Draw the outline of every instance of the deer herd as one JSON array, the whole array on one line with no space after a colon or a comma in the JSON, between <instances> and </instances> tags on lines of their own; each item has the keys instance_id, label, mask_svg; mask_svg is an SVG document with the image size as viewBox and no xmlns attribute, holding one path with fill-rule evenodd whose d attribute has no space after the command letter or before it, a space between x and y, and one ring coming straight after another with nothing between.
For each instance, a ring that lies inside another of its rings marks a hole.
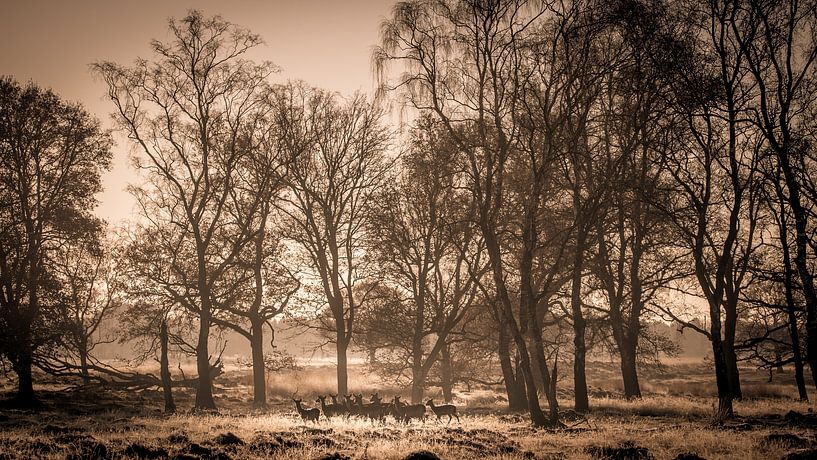
<instances>
[{"instance_id":1,"label":"deer herd","mask_svg":"<svg viewBox=\"0 0 817 460\"><path fill-rule=\"evenodd\" d=\"M320 408L310 408L303 405L302 400L293 398L297 411L303 420L317 423L320 419L321 411L327 420L333 417L342 417L347 419L352 416L364 418L374 421L385 422L387 416L392 416L396 421L407 424L413 419L426 420L426 407L429 407L436 416L439 424L443 416L448 416L448 424L454 418L460 422L456 406L451 404L435 405L433 399L428 399L425 404L408 404L400 400L400 396L395 396L391 402L383 402L379 395L376 393L370 396L370 402L365 403L362 394L345 395L342 402L338 401L337 395L328 395L332 403L327 403L327 396L320 396L314 401L320 404Z\"/></svg>"}]
</instances>

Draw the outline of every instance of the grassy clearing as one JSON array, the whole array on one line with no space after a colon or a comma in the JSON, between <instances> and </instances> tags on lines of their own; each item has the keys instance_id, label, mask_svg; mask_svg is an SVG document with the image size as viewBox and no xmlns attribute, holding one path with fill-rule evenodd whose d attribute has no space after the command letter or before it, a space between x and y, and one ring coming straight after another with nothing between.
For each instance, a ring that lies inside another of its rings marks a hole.
<instances>
[{"instance_id":1,"label":"grassy clearing","mask_svg":"<svg viewBox=\"0 0 817 460\"><path fill-rule=\"evenodd\" d=\"M549 459L574 458L643 458L672 459L689 452L704 458L776 459L817 449L815 434L817 419L810 415L810 405L788 398L790 387L781 377L782 396L751 398L736 403L737 419L721 426L711 422L715 402L710 396L689 394L697 387L677 388L687 383L706 384L706 377L693 367L664 370L662 378L649 379L655 391L636 401L620 399L614 380L605 366L596 366L591 381L596 396L591 398L592 410L585 419L572 417L565 411L566 430L533 429L523 414L509 414L504 411L504 398L496 388L479 388L458 392L456 402L462 410L462 423L439 424L432 420L405 426L392 421L382 424L361 420L323 420L317 424L301 422L288 398L296 391L307 401L331 390L334 374L331 368L305 369L297 375L271 377L270 409L254 412L250 406L249 375L234 370L218 381L217 401L221 410L216 414L196 414L185 412L169 416L161 413L161 394L153 391L126 393L83 387L65 392L56 387L43 389L44 410L36 413L0 408L0 458L121 458L317 458L338 454L334 457L402 459L412 452L428 450L443 458L526 458ZM397 394L396 388L385 386L356 368L354 392ZM178 406L185 409L192 406L194 394L188 389L175 392ZM570 409L569 389L562 396L562 409ZM747 370L745 376L750 382L755 376Z\"/></svg>"}]
</instances>

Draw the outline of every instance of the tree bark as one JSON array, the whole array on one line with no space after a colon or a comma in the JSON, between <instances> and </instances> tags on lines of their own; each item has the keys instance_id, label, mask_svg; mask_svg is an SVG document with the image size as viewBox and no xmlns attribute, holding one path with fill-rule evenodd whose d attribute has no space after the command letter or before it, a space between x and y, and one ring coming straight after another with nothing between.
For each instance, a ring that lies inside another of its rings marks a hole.
<instances>
[{"instance_id":1,"label":"tree bark","mask_svg":"<svg viewBox=\"0 0 817 460\"><path fill-rule=\"evenodd\" d=\"M808 394L804 376L804 369L799 340L799 334L796 315L793 308L789 308L788 312L788 316L790 332L790 336L792 343L793 362L795 369L795 378L798 390L800 401L808 401Z\"/></svg>"},{"instance_id":2,"label":"tree bark","mask_svg":"<svg viewBox=\"0 0 817 460\"><path fill-rule=\"evenodd\" d=\"M79 347L80 366L80 370L82 378L84 384L88 384L90 382L90 378L88 366L88 353L87 340L82 340Z\"/></svg>"},{"instance_id":3,"label":"tree bark","mask_svg":"<svg viewBox=\"0 0 817 460\"><path fill-rule=\"evenodd\" d=\"M198 379L195 403L196 410L214 410L216 407L212 391L211 368L209 358L209 349L208 345L210 325L210 315L203 307L200 319L198 341L196 350Z\"/></svg>"},{"instance_id":4,"label":"tree bark","mask_svg":"<svg viewBox=\"0 0 817 460\"><path fill-rule=\"evenodd\" d=\"M417 404L421 402L424 395L424 388L425 376L422 369L417 369L413 368L412 373L411 398L411 404Z\"/></svg>"},{"instance_id":5,"label":"tree bark","mask_svg":"<svg viewBox=\"0 0 817 460\"><path fill-rule=\"evenodd\" d=\"M621 367L625 393L625 397L629 399L642 397L638 378L637 357L641 328L641 317L644 305L643 296L643 289L641 275L641 261L644 250L643 241L646 231L643 224L645 214L642 205L641 196L637 195L632 206L632 225L633 229L632 244L632 251L629 274L630 280L630 293L631 309L626 330L622 330L622 342ZM639 182L644 183L647 162L642 160L642 169ZM645 145L644 155L645 159L647 154Z\"/></svg>"},{"instance_id":6,"label":"tree bark","mask_svg":"<svg viewBox=\"0 0 817 460\"><path fill-rule=\"evenodd\" d=\"M542 391L547 397L549 409L549 421L555 425L558 421L558 402L555 395L555 381L551 378L550 371L545 356L545 352L541 332L541 328L535 316L536 314L535 309L532 305L528 311L530 324L528 330L528 335L533 343L534 351L534 362L541 381Z\"/></svg>"},{"instance_id":7,"label":"tree bark","mask_svg":"<svg viewBox=\"0 0 817 460\"><path fill-rule=\"evenodd\" d=\"M348 380L347 357L347 350L348 346L345 331L338 329L337 334L336 348L337 358L337 394L342 395L348 394Z\"/></svg>"},{"instance_id":8,"label":"tree bark","mask_svg":"<svg viewBox=\"0 0 817 460\"><path fill-rule=\"evenodd\" d=\"M447 403L451 402L453 398L453 374L451 354L450 345L446 344L441 350L441 359L440 363L441 375L441 387L443 394L444 401Z\"/></svg>"},{"instance_id":9,"label":"tree bark","mask_svg":"<svg viewBox=\"0 0 817 460\"><path fill-rule=\"evenodd\" d=\"M789 332L792 348L792 359L795 369L795 379L798 389L799 397L801 401L808 401L808 394L805 382L803 360L800 345L799 331L796 313L797 312L793 291L793 274L791 257L788 239L788 227L786 224L786 217L783 192L776 181L775 186L780 202L780 216L778 222L779 226L778 231L782 250L784 274L784 287L787 309L787 315L789 326Z\"/></svg>"},{"instance_id":10,"label":"tree bark","mask_svg":"<svg viewBox=\"0 0 817 460\"><path fill-rule=\"evenodd\" d=\"M711 299L709 302L711 326L710 327L710 340L712 345L719 404L717 414L717 418L722 419L733 418L733 400L732 387L729 380L729 371L726 359L721 332L722 326L720 312L720 304Z\"/></svg>"},{"instance_id":11,"label":"tree bark","mask_svg":"<svg viewBox=\"0 0 817 460\"><path fill-rule=\"evenodd\" d=\"M806 317L806 355L812 375L813 383L817 388L817 292L815 292L813 277L809 269L806 252L808 245L807 216L801 204L800 191L800 185L789 161L789 154L788 149L780 147L775 149L780 167L783 173L786 185L789 191L788 201L795 220L795 243L796 249L794 262L800 278L805 301Z\"/></svg>"},{"instance_id":12,"label":"tree bark","mask_svg":"<svg viewBox=\"0 0 817 460\"><path fill-rule=\"evenodd\" d=\"M414 328L412 340L412 370L411 403L416 404L420 403L423 397L426 377L426 373L423 368L423 346L425 315L425 285L427 281L424 269L421 268L417 283L417 292L414 298L414 302L416 307ZM428 255L429 245L426 240L426 254L424 260L428 260Z\"/></svg>"},{"instance_id":13,"label":"tree bark","mask_svg":"<svg viewBox=\"0 0 817 460\"><path fill-rule=\"evenodd\" d=\"M524 388L516 376L513 363L510 352L510 341L508 329L504 324L499 324L498 356L508 399L509 410L514 412L527 410L527 400L525 394Z\"/></svg>"},{"instance_id":14,"label":"tree bark","mask_svg":"<svg viewBox=\"0 0 817 460\"><path fill-rule=\"evenodd\" d=\"M18 378L18 385L16 399L18 404L24 407L35 406L38 402L33 387L32 364L32 356L26 349L19 354L13 363L13 368Z\"/></svg>"},{"instance_id":15,"label":"tree bark","mask_svg":"<svg viewBox=\"0 0 817 460\"><path fill-rule=\"evenodd\" d=\"M257 320L252 322L251 327L251 345L253 376L253 406L256 408L266 408L266 372L263 349L263 330L264 322Z\"/></svg>"},{"instance_id":16,"label":"tree bark","mask_svg":"<svg viewBox=\"0 0 817 460\"><path fill-rule=\"evenodd\" d=\"M734 346L737 316L734 312L730 313L730 308L726 308L727 312L725 316L724 333L723 347L725 364L727 368L727 375L730 388L730 392L733 398L740 400L742 395L738 365L737 364L737 357Z\"/></svg>"},{"instance_id":17,"label":"tree bark","mask_svg":"<svg viewBox=\"0 0 817 460\"><path fill-rule=\"evenodd\" d=\"M581 295L583 262L584 250L586 235L580 222L578 229L576 249L573 268L571 302L572 309L574 336L574 409L578 412L582 413L589 410L589 403L586 376L586 322L583 316Z\"/></svg>"},{"instance_id":18,"label":"tree bark","mask_svg":"<svg viewBox=\"0 0 817 460\"><path fill-rule=\"evenodd\" d=\"M520 259L520 319L524 325L522 329L526 332L533 346L533 361L541 386L541 391L547 396L549 408L549 422L555 425L558 421L558 404L555 397L551 397L551 387L553 383L551 379L542 338L542 329L540 324L533 278L533 256L537 241L536 211L538 210L538 202L528 203L523 226L523 253ZM537 181L532 188L538 191L540 187ZM538 200L538 193L533 196L533 200Z\"/></svg>"},{"instance_id":19,"label":"tree bark","mask_svg":"<svg viewBox=\"0 0 817 460\"><path fill-rule=\"evenodd\" d=\"M722 419L731 418L733 415L733 396L731 392L731 387L729 381L728 370L724 353L723 345L719 333L717 338L714 333L712 337L713 357L715 366L716 382L718 393L719 403L717 416Z\"/></svg>"},{"instance_id":20,"label":"tree bark","mask_svg":"<svg viewBox=\"0 0 817 460\"><path fill-rule=\"evenodd\" d=\"M160 375L162 384L164 399L164 411L167 413L173 413L176 411L176 407L172 393L172 384L171 375L169 367L168 348L168 333L166 321L162 321L161 325L160 334Z\"/></svg>"},{"instance_id":21,"label":"tree bark","mask_svg":"<svg viewBox=\"0 0 817 460\"><path fill-rule=\"evenodd\" d=\"M641 398L641 394L637 371L637 345L631 337L624 341L619 348L620 356L620 364L624 388L625 399Z\"/></svg>"},{"instance_id":22,"label":"tree bark","mask_svg":"<svg viewBox=\"0 0 817 460\"><path fill-rule=\"evenodd\" d=\"M526 341L515 320L512 302L505 283L502 266L502 254L496 236L491 228L483 221L481 225L492 269L497 296L500 304L499 314L501 321L505 323L515 343L520 359L519 367L521 367L526 391L528 410L531 417L531 422L536 426L548 426L548 421L541 409L539 401Z\"/></svg>"},{"instance_id":23,"label":"tree bark","mask_svg":"<svg viewBox=\"0 0 817 460\"><path fill-rule=\"evenodd\" d=\"M32 369L34 351L32 345L32 321L24 314L22 320L17 326L19 328L16 358L12 363L18 378L18 385L17 400L18 404L24 407L38 405L38 401L34 392ZM39 240L35 238L35 244L30 245L27 261L29 265L29 300L28 310L35 312L39 309L39 299L38 292L40 280L40 272L37 262L37 253L34 247L39 247ZM27 228L32 235L33 230L27 222ZM17 304L18 310L21 305Z\"/></svg>"}]
</instances>

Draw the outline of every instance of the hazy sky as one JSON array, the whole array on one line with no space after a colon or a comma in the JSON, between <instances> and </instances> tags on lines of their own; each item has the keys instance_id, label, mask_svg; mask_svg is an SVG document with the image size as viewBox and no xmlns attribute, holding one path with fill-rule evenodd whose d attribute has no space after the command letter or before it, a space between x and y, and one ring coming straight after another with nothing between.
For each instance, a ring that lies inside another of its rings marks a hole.
<instances>
[{"instance_id":1,"label":"hazy sky","mask_svg":"<svg viewBox=\"0 0 817 460\"><path fill-rule=\"evenodd\" d=\"M130 64L137 57L150 58L149 41L154 38L167 39L167 21L169 17L182 18L190 8L200 9L207 15L221 14L227 20L248 28L265 39L266 45L253 53L252 57L259 60L270 60L282 68L281 78L303 79L314 85L347 94L357 90L372 92L373 86L370 59L371 48L377 43L380 23L389 13L394 0L263 0L200 1L140 0L132 1L76 0L2 0L0 19L0 74L13 76L20 81L32 80L42 86L51 88L65 99L80 102L106 126L111 126L109 115L113 105L104 99L104 84L89 74L88 65L101 59ZM123 187L135 177L128 161L129 145L118 135L113 170L106 175L98 214L114 224L131 214L132 201Z\"/></svg>"}]
</instances>

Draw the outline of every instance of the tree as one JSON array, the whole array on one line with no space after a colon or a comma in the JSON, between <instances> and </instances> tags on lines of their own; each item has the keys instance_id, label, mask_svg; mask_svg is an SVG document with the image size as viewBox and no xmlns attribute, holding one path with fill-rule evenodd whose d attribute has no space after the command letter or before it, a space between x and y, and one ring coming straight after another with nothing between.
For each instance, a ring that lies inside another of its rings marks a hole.
<instances>
[{"instance_id":1,"label":"tree","mask_svg":"<svg viewBox=\"0 0 817 460\"><path fill-rule=\"evenodd\" d=\"M348 99L300 84L289 84L278 93L280 111L277 122L284 142L281 148L294 160L290 168L280 209L288 217L284 238L295 243L300 248L313 277L311 285L321 293L316 303L319 328L328 333L336 348L338 394L346 394L348 389L347 353L354 332L355 318L369 291L362 282L370 275L365 252L365 228L375 194L382 184L387 166L384 155L390 135L381 124L382 111L359 93Z\"/></svg>"},{"instance_id":2,"label":"tree","mask_svg":"<svg viewBox=\"0 0 817 460\"><path fill-rule=\"evenodd\" d=\"M209 348L210 330L223 301L230 302L237 285L233 283L242 251L253 242L257 229L248 222L261 204L263 194L248 202L235 193L242 160L250 153L246 142L260 111L265 111L268 91L267 77L276 70L269 62L257 64L243 58L248 51L262 43L260 37L219 17L205 18L199 11L191 11L184 19L170 21L171 42L165 43L155 40L151 44L154 61L139 60L130 68L106 61L93 66L108 86L108 96L116 108L114 119L138 149L133 161L146 181L130 188L137 199L146 229L152 229L161 244L154 260L158 266L144 272L162 275L151 281L161 282L164 294L199 319L196 347L198 382L195 405L196 409L214 409Z\"/></svg>"},{"instance_id":3,"label":"tree","mask_svg":"<svg viewBox=\"0 0 817 460\"><path fill-rule=\"evenodd\" d=\"M167 258L162 256L163 252L161 233L155 228L136 228L126 232L122 242L122 258L118 267L121 275L125 281L123 286L124 306L118 318L121 329L120 342L129 344L134 353L130 363L136 367L153 357L160 365L160 381L163 391L166 413L175 413L176 407L172 394L173 381L170 369L170 351L182 353L188 349L180 338L190 333L193 328L189 316L174 298L168 295L165 289L167 273L171 272Z\"/></svg>"},{"instance_id":4,"label":"tree","mask_svg":"<svg viewBox=\"0 0 817 460\"><path fill-rule=\"evenodd\" d=\"M467 314L478 292L477 285L469 272L467 258L477 267L476 276L483 275L482 248L467 217L470 202L454 188L458 177L456 151L447 141L447 132L427 114L420 117L411 135L410 145L401 158L401 167L391 187L387 186L375 204L368 233L372 239L371 247L376 260L385 272L383 282L389 287L380 291L385 297L382 302L374 302L373 307L380 305L386 308L369 308L363 328L368 332L363 337L376 337L375 345L390 352L388 371L393 375L400 375L406 370L410 371L411 399L414 404L421 403L429 372L443 353L449 351L449 336ZM378 356L377 364L383 364L384 359Z\"/></svg>"},{"instance_id":5,"label":"tree","mask_svg":"<svg viewBox=\"0 0 817 460\"><path fill-rule=\"evenodd\" d=\"M670 190L676 197L669 215L680 234L680 239L691 253L699 295L708 303L710 324L708 331L689 323L684 324L706 335L712 344L719 399L718 417L728 418L733 415L732 400L741 396L735 344L740 297L748 281L749 264L758 246L756 232L759 216L758 165L761 142L745 121L746 102L751 98L750 88L745 84L743 64L747 51L730 37L730 19L736 14L733 5L712 2L700 11L695 9L692 24L700 29L702 39L694 45L696 50L679 56L677 61L690 63L698 56L718 56L712 65L701 64L683 78L684 83L676 87L675 101L684 126L673 150L665 157L673 184Z\"/></svg>"},{"instance_id":6,"label":"tree","mask_svg":"<svg viewBox=\"0 0 817 460\"><path fill-rule=\"evenodd\" d=\"M801 339L804 335L801 326L805 312L803 294L792 258L792 249L793 220L785 193L785 184L782 173L773 153L765 152L761 162L761 171L764 176L761 193L767 218L760 236L763 244L750 271L754 280L744 295L745 311L742 342L736 347L742 359L755 363L761 368L769 370L771 379L773 369L781 369L783 365L791 363L795 369L795 380L801 400L808 401L808 396L804 374L804 361Z\"/></svg>"},{"instance_id":7,"label":"tree","mask_svg":"<svg viewBox=\"0 0 817 460\"><path fill-rule=\"evenodd\" d=\"M214 323L238 333L247 339L251 346L253 378L253 405L257 408L266 408L266 387L267 357L264 352L264 327L268 326L272 332L273 327L270 321L285 311L290 301L300 287L300 283L295 275L289 270L281 259L281 255L284 250L278 239L269 235L269 229L259 230L253 246L247 253L248 276L252 277L252 283L241 283L247 285L243 294L237 294L236 299L226 304L222 304L220 314L213 318Z\"/></svg>"},{"instance_id":8,"label":"tree","mask_svg":"<svg viewBox=\"0 0 817 460\"><path fill-rule=\"evenodd\" d=\"M745 52L744 66L749 73L748 78L756 87L750 119L763 137L775 158L787 190L778 196L785 201L793 216L794 230L794 262L805 301L807 357L813 380L817 386L817 292L814 285L813 271L808 262L808 247L817 256L817 247L814 243L809 221L815 199L813 175L808 165L811 146L810 138L815 133L813 123L815 62L817 58L817 5L814 1L770 2L752 0L748 2L726 2L734 12L728 23L733 38Z\"/></svg>"},{"instance_id":9,"label":"tree","mask_svg":"<svg viewBox=\"0 0 817 460\"><path fill-rule=\"evenodd\" d=\"M556 200L560 195L549 193L556 166L563 151L562 136L553 136L552 126L563 126L566 118L555 101L563 101L563 93L553 95L566 84L561 78L569 78L550 55L563 44L564 21L573 21L572 11L559 11L549 23L548 6L532 2L453 2L437 0L400 2L394 8L392 18L384 23L380 46L373 55L384 90L403 88L408 102L415 108L432 112L446 129L466 165L463 186L469 191L476 210L474 220L483 238L491 268L493 294L486 297L496 299L501 328L507 330L517 349L531 419L536 426L556 424L558 415L555 390L541 337L540 310L556 275L542 266L559 260L541 257L540 228L545 197ZM533 370L543 382L550 407L548 418L541 410ZM396 60L406 64L394 85L390 82L386 65ZM518 184L519 189L510 190L511 183ZM543 120L553 125L535 123Z\"/></svg>"},{"instance_id":10,"label":"tree","mask_svg":"<svg viewBox=\"0 0 817 460\"><path fill-rule=\"evenodd\" d=\"M230 192L236 205L229 207L229 213L236 222L240 222L250 239L237 258L229 298L219 302L219 311L213 317L214 323L224 328L233 330L247 339L251 344L253 379L253 403L255 407L266 408L266 359L264 353L264 326L268 325L273 332L271 320L285 311L293 295L300 289L300 282L287 265L285 245L281 241L281 232L277 225L281 215L275 212L283 191L288 169L295 158L288 155L286 134L278 123L287 112L288 108L281 98L277 97L278 88L269 90L258 109L247 121L247 127L242 130L241 144L245 152L237 166L237 177Z\"/></svg>"},{"instance_id":11,"label":"tree","mask_svg":"<svg viewBox=\"0 0 817 460\"><path fill-rule=\"evenodd\" d=\"M644 316L648 313L649 304L674 281L688 274L679 266L684 254L676 251L670 220L661 212L670 198L660 193L666 172L661 158L667 146L665 139L670 133L671 89L662 74L673 70L655 56L665 53L664 34L666 30L667 8L637 1L623 0L609 4L607 12L612 39L607 45L606 52L615 57L604 77L598 104L597 130L600 170L609 180L607 195L595 221L595 253L590 263L597 285L605 300L610 330L615 347L619 355L625 398L641 397L637 368L637 360Z\"/></svg>"},{"instance_id":12,"label":"tree","mask_svg":"<svg viewBox=\"0 0 817 460\"><path fill-rule=\"evenodd\" d=\"M57 312L60 305L59 284L55 278L51 258L54 251L64 243L100 225L91 213L96 203L95 195L101 190L100 174L110 167L111 155L111 138L81 106L65 102L49 90L42 89L32 83L24 86L9 78L1 78L0 83L0 354L10 362L18 380L17 398L21 404L36 404L31 367L39 364L39 353L60 342L64 330Z\"/></svg>"},{"instance_id":13,"label":"tree","mask_svg":"<svg viewBox=\"0 0 817 460\"><path fill-rule=\"evenodd\" d=\"M99 345L116 341L112 334L102 334L106 324L110 322L121 308L123 289L122 271L117 267L118 259L113 246L101 233L104 229L96 228L91 231L77 235L52 253L53 271L61 286L61 301L58 309L65 331L59 345L51 350L48 368L50 374L71 374L78 371L85 383L90 382L90 368L106 371L109 367L93 357L93 351Z\"/></svg>"}]
</instances>

